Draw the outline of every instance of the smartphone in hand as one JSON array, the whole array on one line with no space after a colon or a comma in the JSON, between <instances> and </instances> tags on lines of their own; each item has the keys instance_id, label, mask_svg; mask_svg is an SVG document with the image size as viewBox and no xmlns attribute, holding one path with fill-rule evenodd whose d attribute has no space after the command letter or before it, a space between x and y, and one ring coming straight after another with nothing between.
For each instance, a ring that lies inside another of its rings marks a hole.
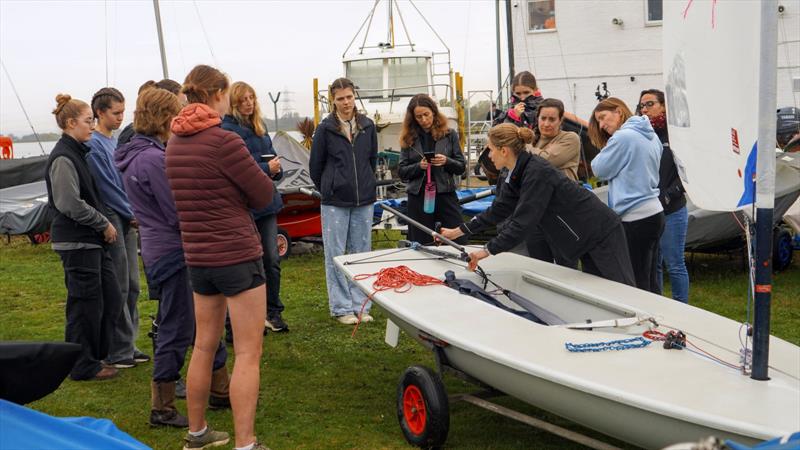
<instances>
[{"instance_id":1,"label":"smartphone in hand","mask_svg":"<svg viewBox=\"0 0 800 450\"><path fill-rule=\"evenodd\" d=\"M427 161L430 162L435 156L435 152L424 152L424 156Z\"/></svg>"},{"instance_id":2,"label":"smartphone in hand","mask_svg":"<svg viewBox=\"0 0 800 450\"><path fill-rule=\"evenodd\" d=\"M261 156L262 162L268 163L272 160L277 157L277 155L271 154L262 154Z\"/></svg>"}]
</instances>

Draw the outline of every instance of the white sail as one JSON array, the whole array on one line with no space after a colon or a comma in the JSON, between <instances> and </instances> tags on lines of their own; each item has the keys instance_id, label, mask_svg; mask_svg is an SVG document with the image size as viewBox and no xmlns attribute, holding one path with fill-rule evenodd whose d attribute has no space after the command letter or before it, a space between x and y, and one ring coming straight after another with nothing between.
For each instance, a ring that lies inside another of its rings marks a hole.
<instances>
[{"instance_id":1,"label":"white sail","mask_svg":"<svg viewBox=\"0 0 800 450\"><path fill-rule=\"evenodd\" d=\"M681 0L664 2L663 61L670 141L684 186L695 205L711 211L732 211L754 202L752 178L755 170L755 146L758 136L758 92L760 3L756 1Z\"/></svg>"}]
</instances>

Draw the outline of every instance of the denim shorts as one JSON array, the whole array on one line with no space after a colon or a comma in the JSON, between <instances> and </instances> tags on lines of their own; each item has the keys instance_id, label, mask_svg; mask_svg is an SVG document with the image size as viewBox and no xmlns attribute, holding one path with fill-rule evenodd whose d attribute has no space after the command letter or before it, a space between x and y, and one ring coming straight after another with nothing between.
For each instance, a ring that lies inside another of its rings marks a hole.
<instances>
[{"instance_id":1,"label":"denim shorts","mask_svg":"<svg viewBox=\"0 0 800 450\"><path fill-rule=\"evenodd\" d=\"M232 297L242 292L259 286L265 283L265 274L261 258L255 260L222 267L189 267L191 284L194 292L203 295L213 295L222 294L227 297Z\"/></svg>"}]
</instances>

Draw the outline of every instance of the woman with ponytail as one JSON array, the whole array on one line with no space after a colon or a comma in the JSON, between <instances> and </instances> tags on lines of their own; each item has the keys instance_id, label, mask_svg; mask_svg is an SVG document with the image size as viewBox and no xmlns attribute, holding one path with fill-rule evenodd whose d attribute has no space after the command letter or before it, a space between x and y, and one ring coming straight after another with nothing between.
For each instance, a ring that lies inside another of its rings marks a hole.
<instances>
[{"instance_id":1,"label":"woman with ponytail","mask_svg":"<svg viewBox=\"0 0 800 450\"><path fill-rule=\"evenodd\" d=\"M498 169L507 169L507 175L498 180L498 194L490 207L470 221L455 228L442 228L442 235L450 239L459 238L505 221L505 226L481 249L470 254L470 269L475 270L479 261L491 255L507 251L526 238L531 229L538 226L553 250L565 258L582 261L584 271L615 281L634 285L633 271L628 255L623 228L618 217L593 194L570 179L544 159L525 150L525 146L533 141L534 134L530 129L517 127L511 123L494 126L489 132L490 159Z\"/></svg>"},{"instance_id":2,"label":"woman with ponytail","mask_svg":"<svg viewBox=\"0 0 800 450\"><path fill-rule=\"evenodd\" d=\"M250 210L264 208L272 202L273 183L253 159L240 135L221 128L222 117L230 111L228 76L213 67L198 64L186 77L182 90L189 102L172 121L170 138L166 147L166 171L178 214L182 243L193 291L196 326L196 336L187 376L187 406L189 425L184 448L193 449L224 445L229 441L228 433L212 430L206 421L205 413L210 398L230 395L235 435L235 447L257 450L266 448L255 440L255 415L259 389L264 323L266 316L266 294L261 242ZM225 363L216 359L227 309L230 313L236 357L229 388Z\"/></svg>"},{"instance_id":3,"label":"woman with ponytail","mask_svg":"<svg viewBox=\"0 0 800 450\"><path fill-rule=\"evenodd\" d=\"M117 230L103 212L105 208L85 160L90 149L85 145L91 138L96 123L89 104L60 93L56 98L57 106L53 113L63 134L49 155L45 175L49 206L56 212L51 225L52 248L59 254L63 264L67 292L65 337L67 342L81 344L81 355L69 374L73 380L101 380L117 376L118 370L101 362L108 356L114 326L122 311L122 303L109 248L117 239Z\"/></svg>"}]
</instances>

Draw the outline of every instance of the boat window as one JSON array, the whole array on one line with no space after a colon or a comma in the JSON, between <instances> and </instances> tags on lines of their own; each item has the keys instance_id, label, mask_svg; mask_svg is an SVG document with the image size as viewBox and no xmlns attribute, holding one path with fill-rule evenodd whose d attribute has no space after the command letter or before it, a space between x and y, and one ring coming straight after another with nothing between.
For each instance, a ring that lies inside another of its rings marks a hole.
<instances>
[{"instance_id":1,"label":"boat window","mask_svg":"<svg viewBox=\"0 0 800 450\"><path fill-rule=\"evenodd\" d=\"M388 60L388 64L389 88L416 86L405 89L398 89L394 91L394 96L412 96L421 93L429 94L427 86L429 84L428 75L427 58L419 57L410 57L406 58L393 58ZM392 95L391 90L387 94Z\"/></svg>"},{"instance_id":2,"label":"boat window","mask_svg":"<svg viewBox=\"0 0 800 450\"><path fill-rule=\"evenodd\" d=\"M382 89L383 79L383 63L381 59L351 61L346 63L346 76L360 89L359 96L363 98L379 97L383 94L377 90ZM375 90L375 91L365 91L367 90Z\"/></svg>"},{"instance_id":3,"label":"boat window","mask_svg":"<svg viewBox=\"0 0 800 450\"><path fill-rule=\"evenodd\" d=\"M646 22L649 24L660 24L663 18L663 0L646 0Z\"/></svg>"},{"instance_id":4,"label":"boat window","mask_svg":"<svg viewBox=\"0 0 800 450\"><path fill-rule=\"evenodd\" d=\"M556 28L555 11L555 0L531 0L527 2L529 25L528 27L529 31L551 30Z\"/></svg>"}]
</instances>

